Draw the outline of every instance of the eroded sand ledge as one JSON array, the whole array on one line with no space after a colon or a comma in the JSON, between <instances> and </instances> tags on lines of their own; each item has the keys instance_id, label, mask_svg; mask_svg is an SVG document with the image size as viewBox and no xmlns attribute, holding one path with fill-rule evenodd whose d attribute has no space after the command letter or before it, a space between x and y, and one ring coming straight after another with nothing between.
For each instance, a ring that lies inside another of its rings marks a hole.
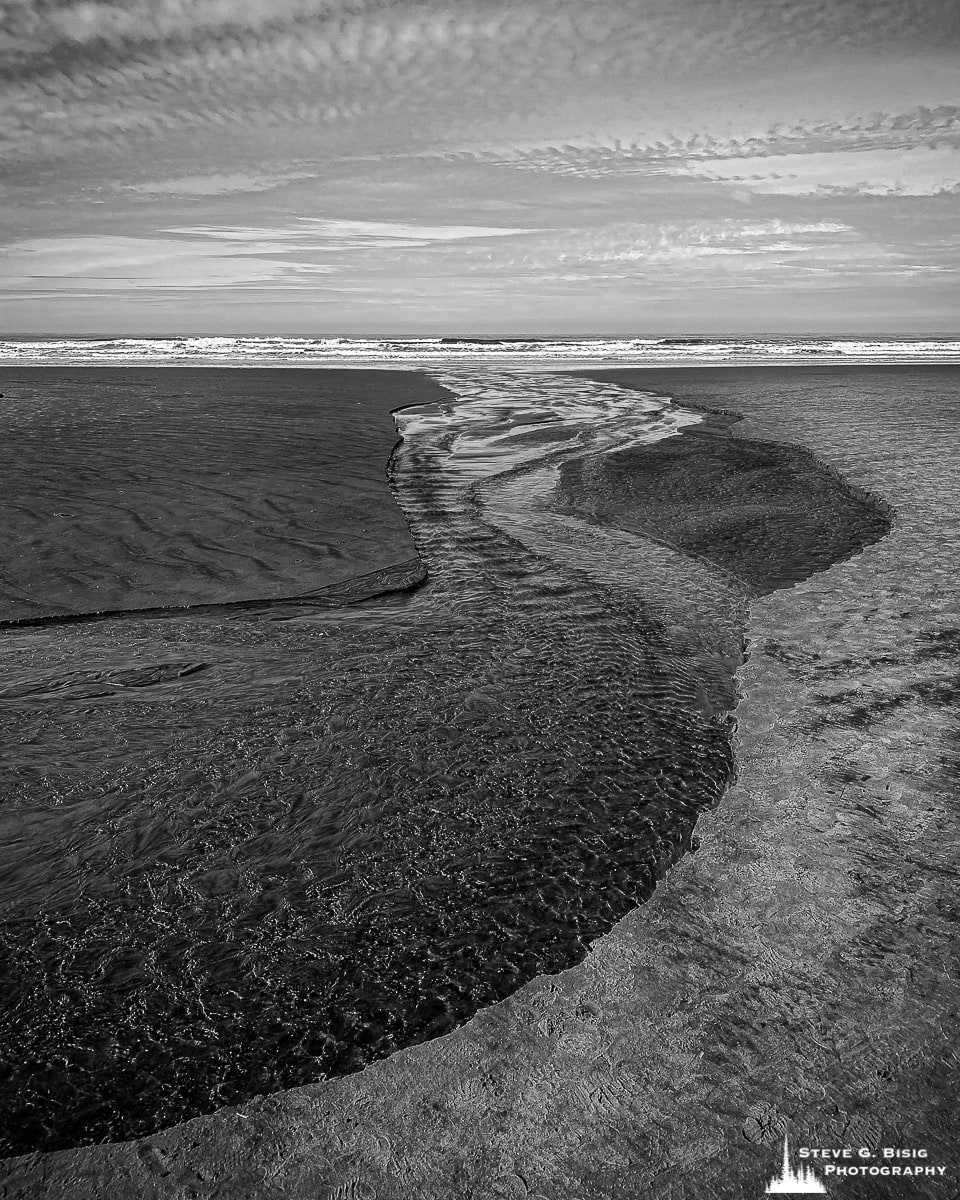
<instances>
[{"instance_id":1,"label":"eroded sand ledge","mask_svg":"<svg viewBox=\"0 0 960 1200\"><path fill-rule=\"evenodd\" d=\"M735 407L747 414L737 433L805 444L852 482L887 497L899 515L892 533L854 558L753 605L749 624L750 658L740 673L739 780L717 813L700 820L701 849L674 869L655 897L595 943L584 964L534 982L445 1038L400 1053L353 1076L288 1092L191 1122L141 1141L8 1162L7 1193L14 1196L501 1197L737 1196L758 1194L776 1164L774 1148L785 1120L803 1144L925 1146L932 1161L958 1170L950 1126L956 1092L957 987L948 970L956 909L950 889L955 841L957 601L949 586L958 545L957 384L942 404L934 382L914 411L877 400L869 412L847 397L840 371L828 405L818 414L785 391L771 404L776 372L743 372ZM897 1192L897 1182L847 1180L844 1195L875 1197ZM704 399L720 373L683 372L692 399ZM638 380L681 396L677 376L644 371ZM944 1182L915 1183L915 1194L943 1196Z\"/></svg>"}]
</instances>

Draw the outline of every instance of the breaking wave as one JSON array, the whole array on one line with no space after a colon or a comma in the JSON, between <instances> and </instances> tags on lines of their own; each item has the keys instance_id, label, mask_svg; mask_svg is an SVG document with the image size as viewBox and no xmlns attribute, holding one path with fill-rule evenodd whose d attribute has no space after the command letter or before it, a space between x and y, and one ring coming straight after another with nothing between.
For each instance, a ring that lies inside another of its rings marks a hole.
<instances>
[{"instance_id":1,"label":"breaking wave","mask_svg":"<svg viewBox=\"0 0 960 1200\"><path fill-rule=\"evenodd\" d=\"M777 364L803 362L866 362L903 363L960 361L960 338L860 337L783 337L749 338L724 337L630 338L496 338L444 337L383 339L377 338L211 337L176 337L93 339L56 338L0 340L0 363L28 365L135 365L334 366L406 365L435 367L468 364L538 368L549 362L571 362L652 365Z\"/></svg>"}]
</instances>

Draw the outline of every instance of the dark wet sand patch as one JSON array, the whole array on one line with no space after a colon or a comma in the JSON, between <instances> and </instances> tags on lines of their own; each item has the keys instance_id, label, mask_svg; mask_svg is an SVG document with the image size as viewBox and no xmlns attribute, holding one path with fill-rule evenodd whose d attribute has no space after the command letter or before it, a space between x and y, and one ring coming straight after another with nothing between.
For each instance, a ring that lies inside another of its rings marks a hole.
<instances>
[{"instance_id":1,"label":"dark wet sand patch","mask_svg":"<svg viewBox=\"0 0 960 1200\"><path fill-rule=\"evenodd\" d=\"M752 594L763 594L801 581L884 536L890 527L890 507L851 487L804 449L737 436L735 417L713 416L708 425L685 428L680 436L588 461L577 461L561 466L560 499L598 521L656 538L690 556L708 562L738 578Z\"/></svg>"},{"instance_id":2,"label":"dark wet sand patch","mask_svg":"<svg viewBox=\"0 0 960 1200\"><path fill-rule=\"evenodd\" d=\"M358 370L20 368L3 372L4 405L0 417L0 516L7 548L0 581L0 620L230 603L301 596L416 558L405 519L390 495L383 466L397 440L391 409L440 398L443 389L414 372Z\"/></svg>"}]
</instances>

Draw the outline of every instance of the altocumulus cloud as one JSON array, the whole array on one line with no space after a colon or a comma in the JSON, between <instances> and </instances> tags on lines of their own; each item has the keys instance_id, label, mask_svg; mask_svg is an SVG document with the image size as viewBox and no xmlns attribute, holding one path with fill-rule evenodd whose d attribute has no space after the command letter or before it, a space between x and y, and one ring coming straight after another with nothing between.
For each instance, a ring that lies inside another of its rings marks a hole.
<instances>
[{"instance_id":1,"label":"altocumulus cloud","mask_svg":"<svg viewBox=\"0 0 960 1200\"><path fill-rule=\"evenodd\" d=\"M209 173L158 180L119 184L123 191L147 197L160 196L222 196L270 191L297 180L311 178L313 173L304 171L293 171L270 173L247 171L237 171L229 173Z\"/></svg>"},{"instance_id":2,"label":"altocumulus cloud","mask_svg":"<svg viewBox=\"0 0 960 1200\"><path fill-rule=\"evenodd\" d=\"M389 329L399 311L442 325L452 312L525 322L546 295L554 322L579 329L586 309L623 327L654 312L655 288L780 288L785 312L796 280L842 281L941 275L944 293L959 252L947 237L947 209L957 188L960 121L955 89L960 6L955 0L488 0L127 0L6 0L0 44L0 147L7 170L1 228L8 231L0 295L16 328L42 328L51 309L24 303L24 296L124 293L100 321L125 321L138 293L164 295L173 321L176 293L198 298L191 312L230 328L229 294L252 313L259 296L296 293L288 312L309 292L348 328L361 302L372 324ZM901 293L878 285L862 302L888 314ZM164 307L144 305L151 329ZM607 295L607 310L589 308Z\"/></svg>"},{"instance_id":3,"label":"altocumulus cloud","mask_svg":"<svg viewBox=\"0 0 960 1200\"><path fill-rule=\"evenodd\" d=\"M728 219L647 225L625 224L598 229L569 230L530 237L517 254L493 260L499 267L534 272L558 268L594 270L599 267L630 268L635 272L655 271L664 278L688 279L691 271L712 270L716 259L733 259L757 268L774 268L785 260L820 259L825 255L870 254L870 248L851 226L836 221L790 222L777 219L758 220Z\"/></svg>"},{"instance_id":4,"label":"altocumulus cloud","mask_svg":"<svg viewBox=\"0 0 960 1200\"><path fill-rule=\"evenodd\" d=\"M679 170L699 178L738 184L755 193L784 195L827 194L890 196L933 196L960 191L960 147L940 144L899 149L821 152L732 158L705 163L686 164Z\"/></svg>"},{"instance_id":5,"label":"altocumulus cloud","mask_svg":"<svg viewBox=\"0 0 960 1200\"><path fill-rule=\"evenodd\" d=\"M750 133L721 135L704 123L697 132L683 136L668 133L654 140L630 138L628 129L618 138L572 139L559 146L551 143L491 146L447 151L447 161L496 165L528 171L586 179L623 178L647 175L671 175L745 184L752 190L772 194L803 194L820 190L860 190L868 194L930 195L954 190L960 177L960 108L944 104L932 110L927 108L838 120L807 121Z\"/></svg>"},{"instance_id":6,"label":"altocumulus cloud","mask_svg":"<svg viewBox=\"0 0 960 1200\"><path fill-rule=\"evenodd\" d=\"M18 157L71 151L78 139L103 146L210 125L349 122L361 116L393 118L409 143L455 126L473 131L486 120L548 114L558 105L631 103L646 88L652 101L658 88L694 90L700 77L742 81L777 62L797 62L832 50L941 49L960 39L960 11L953 0L918 0L909 6L893 0L771 0L759 6L754 0L650 0L641 6L614 0L528 0L513 5L491 0L456 7L427 0L196 0L143 0L125 5L13 0L0 60L3 73L1 134Z\"/></svg>"}]
</instances>

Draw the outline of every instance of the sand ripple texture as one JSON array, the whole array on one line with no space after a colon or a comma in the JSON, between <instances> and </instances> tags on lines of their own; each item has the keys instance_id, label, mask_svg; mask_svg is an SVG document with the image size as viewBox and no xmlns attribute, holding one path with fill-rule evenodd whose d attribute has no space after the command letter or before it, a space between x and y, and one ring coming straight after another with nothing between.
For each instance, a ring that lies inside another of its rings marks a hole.
<instances>
[{"instance_id":1,"label":"sand ripple texture","mask_svg":"<svg viewBox=\"0 0 960 1200\"><path fill-rule=\"evenodd\" d=\"M0 405L0 517L5 545L0 577L0 621L71 614L205 604L297 596L411 559L415 552L401 513L386 501L382 466L397 438L388 408L440 392L413 373L390 373L389 389L380 385L386 374L378 371L189 370L20 369L3 371Z\"/></svg>"},{"instance_id":2,"label":"sand ripple texture","mask_svg":"<svg viewBox=\"0 0 960 1200\"><path fill-rule=\"evenodd\" d=\"M537 386L508 380L480 391L465 377L462 420L447 403L400 418L406 439L395 462L394 483L432 580L416 597L325 616L141 621L8 633L4 705L10 746L6 817L13 835L3 872L7 985L5 1131L15 1149L138 1133L246 1096L357 1067L402 1045L445 1031L542 971L562 968L640 899L687 844L696 812L718 801L731 772L729 729L707 697L688 640L624 579L564 569L483 519L474 484L574 442L579 448L663 436L694 417L625 390L574 380ZM497 441L517 413L526 423L502 451Z\"/></svg>"},{"instance_id":3,"label":"sand ripple texture","mask_svg":"<svg viewBox=\"0 0 960 1200\"><path fill-rule=\"evenodd\" d=\"M534 977L581 960L589 944L650 894L657 879L689 848L696 815L716 805L732 776L730 705L749 588L726 571L637 533L594 524L554 499L561 466L678 436L696 420L664 398L605 382L445 373L439 382L462 398L399 414L405 439L393 462L393 485L431 578L421 591L336 611L250 611L16 630L4 633L6 743L3 882L5 1133L9 1150L47 1149L109 1138L139 1137L188 1116L358 1067L450 1030ZM471 1119L497 1091L466 1070L457 1121ZM156 1186L169 1174L164 1153L143 1142L135 1169ZM315 1174L305 1195L363 1194L355 1177L321 1184ZM431 1139L439 1129L425 1109L410 1125ZM388 1160L371 1144L364 1171ZM361 1073L359 1089L396 1076ZM601 1010L584 999L585 1030ZM331 1149L325 1171L347 1161Z\"/></svg>"}]
</instances>

